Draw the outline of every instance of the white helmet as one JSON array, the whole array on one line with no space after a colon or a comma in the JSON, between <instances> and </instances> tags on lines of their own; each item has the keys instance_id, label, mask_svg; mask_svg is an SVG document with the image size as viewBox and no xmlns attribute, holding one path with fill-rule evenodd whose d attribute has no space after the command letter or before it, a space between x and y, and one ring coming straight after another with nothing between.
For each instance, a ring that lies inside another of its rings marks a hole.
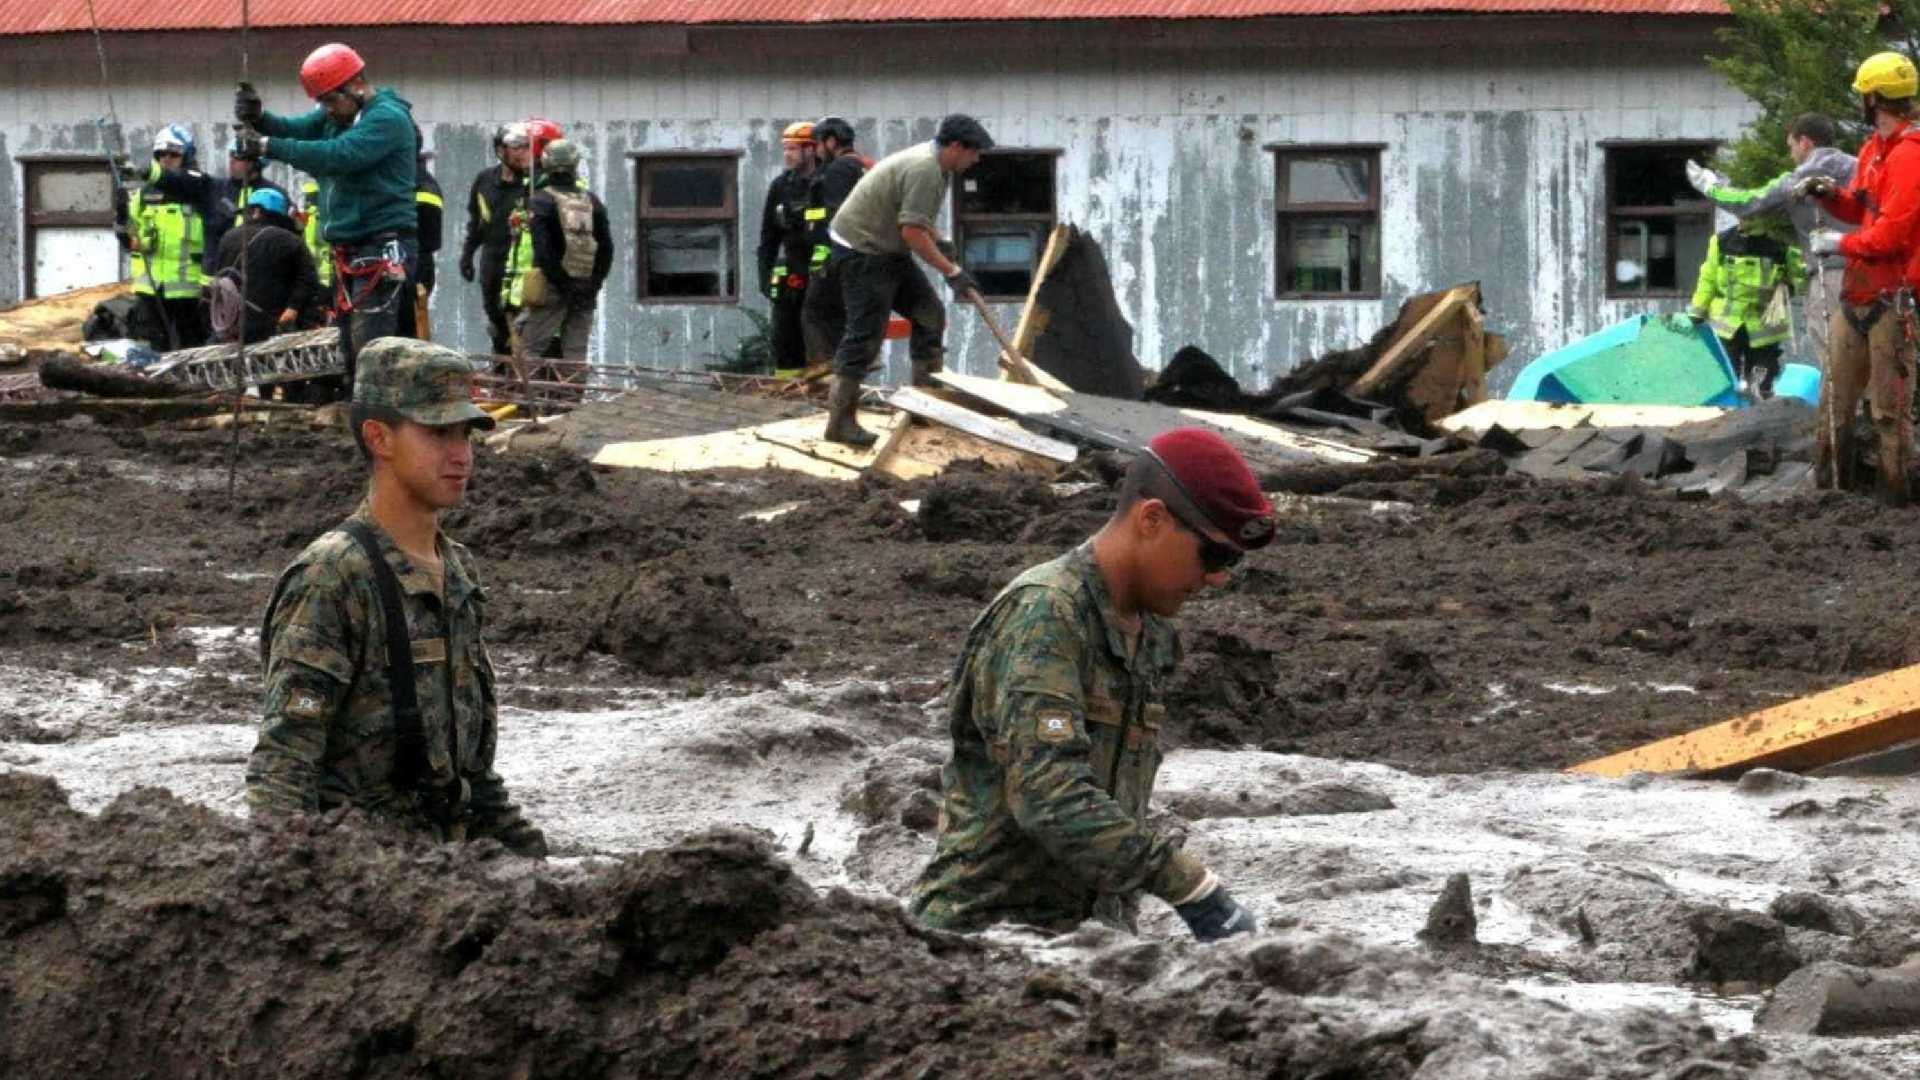
<instances>
[{"instance_id":1,"label":"white helmet","mask_svg":"<svg viewBox=\"0 0 1920 1080\"><path fill-rule=\"evenodd\" d=\"M174 124L164 128L156 134L152 147L153 153L170 152L180 153L184 158L191 159L194 155L194 142L191 134L183 125Z\"/></svg>"},{"instance_id":2,"label":"white helmet","mask_svg":"<svg viewBox=\"0 0 1920 1080\"><path fill-rule=\"evenodd\" d=\"M502 145L515 149L526 147L530 144L530 135L528 125L523 122L515 122L503 126L500 141Z\"/></svg>"}]
</instances>

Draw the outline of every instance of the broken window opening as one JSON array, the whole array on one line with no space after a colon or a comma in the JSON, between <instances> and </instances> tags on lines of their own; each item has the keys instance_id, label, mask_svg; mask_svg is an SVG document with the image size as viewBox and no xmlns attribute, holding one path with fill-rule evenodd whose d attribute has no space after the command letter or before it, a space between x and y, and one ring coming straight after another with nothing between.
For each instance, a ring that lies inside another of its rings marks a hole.
<instances>
[{"instance_id":1,"label":"broken window opening","mask_svg":"<svg viewBox=\"0 0 1920 1080\"><path fill-rule=\"evenodd\" d=\"M984 299L1006 302L1024 300L1030 291L1035 270L1056 220L1056 168L1059 150L994 150L983 154L978 164L958 179L953 192L954 241L961 254L960 261L978 281Z\"/></svg>"},{"instance_id":2,"label":"broken window opening","mask_svg":"<svg viewBox=\"0 0 1920 1080\"><path fill-rule=\"evenodd\" d=\"M25 284L27 297L38 297L121 280L123 255L114 233L114 177L105 161L95 157L87 159L48 159L23 161L25 188Z\"/></svg>"},{"instance_id":3,"label":"broken window opening","mask_svg":"<svg viewBox=\"0 0 1920 1080\"><path fill-rule=\"evenodd\" d=\"M1283 299L1323 298L1366 299L1380 296L1380 146L1289 146L1274 146L1276 173L1276 297Z\"/></svg>"},{"instance_id":4,"label":"broken window opening","mask_svg":"<svg viewBox=\"0 0 1920 1080\"><path fill-rule=\"evenodd\" d=\"M739 299L737 226L737 152L711 152L694 154L637 154L637 292L641 302L727 302Z\"/></svg>"},{"instance_id":5,"label":"broken window opening","mask_svg":"<svg viewBox=\"0 0 1920 1080\"><path fill-rule=\"evenodd\" d=\"M1685 170L1688 160L1706 161L1716 150L1712 142L1613 145L1606 147L1607 235L1606 295L1611 298L1685 297L1703 260L1713 231L1713 206L1688 183Z\"/></svg>"}]
</instances>

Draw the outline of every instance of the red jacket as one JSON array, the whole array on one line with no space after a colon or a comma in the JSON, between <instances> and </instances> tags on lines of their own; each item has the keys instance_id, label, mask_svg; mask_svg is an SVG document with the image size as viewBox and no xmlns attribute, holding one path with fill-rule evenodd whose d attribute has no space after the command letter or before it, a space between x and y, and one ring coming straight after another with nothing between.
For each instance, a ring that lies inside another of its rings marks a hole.
<instances>
[{"instance_id":1,"label":"red jacket","mask_svg":"<svg viewBox=\"0 0 1920 1080\"><path fill-rule=\"evenodd\" d=\"M1850 304L1868 304L1885 294L1911 284L1920 285L1920 131L1905 123L1887 138L1876 133L1862 146L1851 187L1822 203L1839 220L1862 227L1841 239L1839 251L1847 259L1843 280L1843 296Z\"/></svg>"}]
</instances>

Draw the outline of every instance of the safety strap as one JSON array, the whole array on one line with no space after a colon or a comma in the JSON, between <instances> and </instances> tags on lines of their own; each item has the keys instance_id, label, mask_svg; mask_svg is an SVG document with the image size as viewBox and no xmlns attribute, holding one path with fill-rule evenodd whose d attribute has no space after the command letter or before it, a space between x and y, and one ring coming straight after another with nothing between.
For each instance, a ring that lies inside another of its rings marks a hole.
<instances>
[{"instance_id":1,"label":"safety strap","mask_svg":"<svg viewBox=\"0 0 1920 1080\"><path fill-rule=\"evenodd\" d=\"M1871 330L1888 309L1888 302L1883 297L1866 306L1862 314L1856 315L1851 304L1841 303L1841 311L1846 320L1858 335L1863 339L1869 338Z\"/></svg>"},{"instance_id":2,"label":"safety strap","mask_svg":"<svg viewBox=\"0 0 1920 1080\"><path fill-rule=\"evenodd\" d=\"M388 681L391 690L396 748L392 780L397 789L406 790L417 787L429 774L422 717L418 701L410 637L397 577L381 551L371 526L365 521L351 518L340 526L359 545L372 565L376 587L380 597L387 650Z\"/></svg>"}]
</instances>

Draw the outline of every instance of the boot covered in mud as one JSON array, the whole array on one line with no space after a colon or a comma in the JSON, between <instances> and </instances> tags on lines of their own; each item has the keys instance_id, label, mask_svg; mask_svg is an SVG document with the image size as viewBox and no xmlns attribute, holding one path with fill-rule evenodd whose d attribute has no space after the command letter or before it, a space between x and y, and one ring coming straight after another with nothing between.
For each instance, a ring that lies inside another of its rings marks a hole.
<instances>
[{"instance_id":1,"label":"boot covered in mud","mask_svg":"<svg viewBox=\"0 0 1920 1080\"><path fill-rule=\"evenodd\" d=\"M861 428L857 422L857 410L861 389L861 381L843 374L834 374L828 409L828 418L824 441L862 448L873 446L877 437Z\"/></svg>"},{"instance_id":2,"label":"boot covered in mud","mask_svg":"<svg viewBox=\"0 0 1920 1080\"><path fill-rule=\"evenodd\" d=\"M1909 478L1913 449L1913 423L1904 409L1898 415L1890 420L1883 421L1876 418L1876 428L1879 434L1880 502L1891 507L1905 507L1910 501Z\"/></svg>"},{"instance_id":3,"label":"boot covered in mud","mask_svg":"<svg viewBox=\"0 0 1920 1080\"><path fill-rule=\"evenodd\" d=\"M937 385L933 377L935 373L940 372L944 366L944 357L940 353L927 357L917 357L912 360L912 385L916 387L931 387Z\"/></svg>"}]
</instances>

